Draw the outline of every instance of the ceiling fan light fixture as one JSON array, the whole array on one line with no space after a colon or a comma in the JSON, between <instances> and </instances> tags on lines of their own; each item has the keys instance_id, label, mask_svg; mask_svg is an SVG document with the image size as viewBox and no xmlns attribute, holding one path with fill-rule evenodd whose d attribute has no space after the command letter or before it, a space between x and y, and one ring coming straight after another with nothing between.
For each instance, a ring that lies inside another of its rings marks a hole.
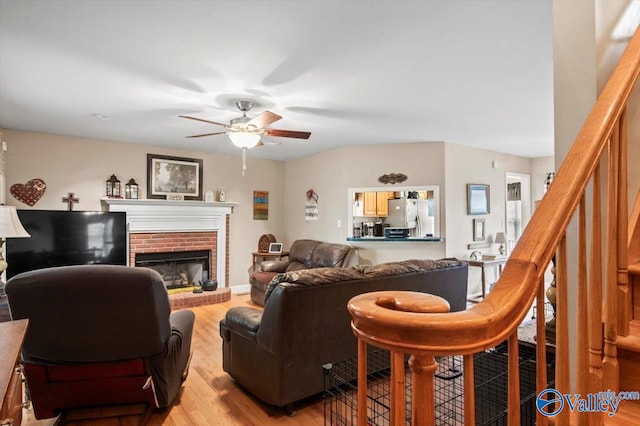
<instances>
[{"instance_id":1,"label":"ceiling fan light fixture","mask_svg":"<svg viewBox=\"0 0 640 426\"><path fill-rule=\"evenodd\" d=\"M260 135L256 133L246 132L229 132L229 137L233 144L240 148L253 148L259 143L260 139Z\"/></svg>"}]
</instances>

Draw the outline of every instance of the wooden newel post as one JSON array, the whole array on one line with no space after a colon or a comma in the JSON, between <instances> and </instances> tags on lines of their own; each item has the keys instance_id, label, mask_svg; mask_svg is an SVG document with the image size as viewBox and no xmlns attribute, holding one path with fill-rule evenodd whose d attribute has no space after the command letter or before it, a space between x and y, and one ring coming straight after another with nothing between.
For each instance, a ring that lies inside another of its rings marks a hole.
<instances>
[{"instance_id":1,"label":"wooden newel post","mask_svg":"<svg viewBox=\"0 0 640 426\"><path fill-rule=\"evenodd\" d=\"M409 365L412 375L412 425L420 425L431 426L435 424L435 408L434 385L434 376L437 366L434 356L426 354L413 354L409 360Z\"/></svg>"},{"instance_id":2,"label":"wooden newel post","mask_svg":"<svg viewBox=\"0 0 640 426\"><path fill-rule=\"evenodd\" d=\"M367 343L391 350L391 378L390 425L395 426L402 426L406 425L405 412L404 353L410 353L409 365L412 375L412 425L435 425L434 375L437 367L434 355L426 351L424 346L419 343L427 335L421 329L421 325L427 323L430 313L448 313L450 308L448 303L445 299L429 294L404 291L382 291L362 294L351 299L348 304L348 309L352 317L352 330L358 338L358 426L368 425L367 410Z\"/></svg>"}]
</instances>

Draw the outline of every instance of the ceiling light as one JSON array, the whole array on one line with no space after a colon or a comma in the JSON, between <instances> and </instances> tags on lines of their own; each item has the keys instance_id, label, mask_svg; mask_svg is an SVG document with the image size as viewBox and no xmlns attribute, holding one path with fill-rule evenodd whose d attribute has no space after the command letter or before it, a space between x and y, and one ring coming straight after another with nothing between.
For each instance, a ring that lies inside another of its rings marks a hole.
<instances>
[{"instance_id":1,"label":"ceiling light","mask_svg":"<svg viewBox=\"0 0 640 426\"><path fill-rule=\"evenodd\" d=\"M260 140L260 135L255 133L247 132L229 132L229 137L234 145L240 148L252 148L256 146Z\"/></svg>"}]
</instances>

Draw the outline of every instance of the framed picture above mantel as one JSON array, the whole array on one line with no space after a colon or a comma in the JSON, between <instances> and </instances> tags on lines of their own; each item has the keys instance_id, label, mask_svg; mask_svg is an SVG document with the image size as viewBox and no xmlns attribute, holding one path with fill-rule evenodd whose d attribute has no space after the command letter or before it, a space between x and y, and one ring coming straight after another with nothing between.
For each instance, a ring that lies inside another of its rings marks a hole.
<instances>
[{"instance_id":1,"label":"framed picture above mantel","mask_svg":"<svg viewBox=\"0 0 640 426\"><path fill-rule=\"evenodd\" d=\"M189 158L168 156L153 154L147 154L147 197L155 199L170 199L179 197L185 200L202 200L203 160Z\"/></svg>"}]
</instances>

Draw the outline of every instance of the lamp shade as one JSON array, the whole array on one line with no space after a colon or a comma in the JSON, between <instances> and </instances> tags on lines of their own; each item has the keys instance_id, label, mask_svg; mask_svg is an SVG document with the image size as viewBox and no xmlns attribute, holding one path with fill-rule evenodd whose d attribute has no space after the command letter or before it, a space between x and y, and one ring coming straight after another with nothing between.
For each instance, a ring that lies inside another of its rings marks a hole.
<instances>
[{"instance_id":1,"label":"lamp shade","mask_svg":"<svg viewBox=\"0 0 640 426\"><path fill-rule=\"evenodd\" d=\"M31 237L29 235L22 225L18 217L16 209L14 206L8 206L2 205L0 208L0 238L18 238Z\"/></svg>"},{"instance_id":2,"label":"lamp shade","mask_svg":"<svg viewBox=\"0 0 640 426\"><path fill-rule=\"evenodd\" d=\"M234 145L240 148L251 148L257 145L260 140L260 135L255 133L247 132L229 132L229 137Z\"/></svg>"},{"instance_id":3,"label":"lamp shade","mask_svg":"<svg viewBox=\"0 0 640 426\"><path fill-rule=\"evenodd\" d=\"M507 241L506 236L504 232L498 232L496 233L495 242L497 244L507 244Z\"/></svg>"}]
</instances>

